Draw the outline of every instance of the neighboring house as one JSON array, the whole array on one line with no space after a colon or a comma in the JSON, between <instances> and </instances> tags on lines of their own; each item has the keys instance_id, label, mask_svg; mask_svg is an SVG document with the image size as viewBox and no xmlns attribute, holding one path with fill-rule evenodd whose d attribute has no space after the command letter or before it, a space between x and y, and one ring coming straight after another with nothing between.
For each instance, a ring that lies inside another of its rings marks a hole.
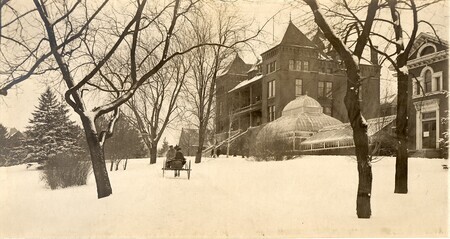
<instances>
[{"instance_id":1,"label":"neighboring house","mask_svg":"<svg viewBox=\"0 0 450 239\"><path fill-rule=\"evenodd\" d=\"M198 149L198 144L199 138L198 129L182 128L178 145L185 156L195 156ZM210 130L209 132L208 130L206 134L207 136L205 139L203 149L204 149L213 144L213 143Z\"/></svg>"},{"instance_id":2,"label":"neighboring house","mask_svg":"<svg viewBox=\"0 0 450 239\"><path fill-rule=\"evenodd\" d=\"M261 54L261 58L251 67L236 56L229 69L220 76L216 84L217 89L216 104L216 137L222 139L230 127L229 120L232 120L231 129L244 131L248 128L258 126L273 121L281 116L283 108L291 101L302 95L307 95L319 102L323 109L324 114L331 116L343 122L348 122L347 113L343 100L346 92L346 75L339 58L332 49L326 47L320 36L323 34L319 31L311 42L294 24L290 22L280 43ZM363 115L367 118L378 117L380 97L380 67L377 61L378 57L376 53L372 51L371 62L363 60L361 66L362 80L360 100Z\"/></svg>"},{"instance_id":3,"label":"neighboring house","mask_svg":"<svg viewBox=\"0 0 450 239\"><path fill-rule=\"evenodd\" d=\"M420 33L416 39L410 54L407 66L409 71L410 78L408 88L409 95L408 104L409 111L408 120L409 143L408 147L413 155L418 156L435 157L439 156L439 139L443 137L443 133L447 130L442 123L442 118L447 116L446 111L448 111L448 78L448 42L431 35L424 33Z\"/></svg>"}]
</instances>

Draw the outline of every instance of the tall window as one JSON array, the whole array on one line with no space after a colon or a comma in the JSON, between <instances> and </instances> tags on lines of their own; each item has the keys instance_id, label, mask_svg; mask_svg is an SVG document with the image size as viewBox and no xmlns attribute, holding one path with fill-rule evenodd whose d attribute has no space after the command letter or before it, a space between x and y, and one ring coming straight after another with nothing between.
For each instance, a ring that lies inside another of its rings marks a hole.
<instances>
[{"instance_id":1,"label":"tall window","mask_svg":"<svg viewBox=\"0 0 450 239\"><path fill-rule=\"evenodd\" d=\"M433 78L434 82L433 86L433 91L437 91L441 90L440 81L441 80L440 77L435 77Z\"/></svg>"},{"instance_id":2,"label":"tall window","mask_svg":"<svg viewBox=\"0 0 450 239\"><path fill-rule=\"evenodd\" d=\"M268 84L268 98L276 97L275 96L275 80L271 80L273 81L269 81Z\"/></svg>"},{"instance_id":3,"label":"tall window","mask_svg":"<svg viewBox=\"0 0 450 239\"><path fill-rule=\"evenodd\" d=\"M303 71L309 71L309 62L308 61L304 61L303 64Z\"/></svg>"},{"instance_id":4,"label":"tall window","mask_svg":"<svg viewBox=\"0 0 450 239\"><path fill-rule=\"evenodd\" d=\"M325 96L330 99L332 98L332 87L333 83L331 82L326 82L325 87Z\"/></svg>"},{"instance_id":5,"label":"tall window","mask_svg":"<svg viewBox=\"0 0 450 239\"><path fill-rule=\"evenodd\" d=\"M309 61L293 60L289 60L289 71L309 71Z\"/></svg>"},{"instance_id":6,"label":"tall window","mask_svg":"<svg viewBox=\"0 0 450 239\"><path fill-rule=\"evenodd\" d=\"M332 82L328 82L320 81L318 83L318 96L321 97L325 97L331 99L332 97L332 87L333 83Z\"/></svg>"},{"instance_id":7,"label":"tall window","mask_svg":"<svg viewBox=\"0 0 450 239\"><path fill-rule=\"evenodd\" d=\"M295 96L298 96L303 95L303 88L302 79L296 79L295 82Z\"/></svg>"},{"instance_id":8,"label":"tall window","mask_svg":"<svg viewBox=\"0 0 450 239\"><path fill-rule=\"evenodd\" d=\"M295 63L295 70L297 71L301 71L302 67L302 61L298 60L296 60Z\"/></svg>"},{"instance_id":9,"label":"tall window","mask_svg":"<svg viewBox=\"0 0 450 239\"><path fill-rule=\"evenodd\" d=\"M421 93L421 85L420 81L415 81L416 90L415 88L416 91L415 92L416 95L420 95Z\"/></svg>"},{"instance_id":10,"label":"tall window","mask_svg":"<svg viewBox=\"0 0 450 239\"><path fill-rule=\"evenodd\" d=\"M293 60L289 60L289 71L294 71L295 69L295 61Z\"/></svg>"},{"instance_id":11,"label":"tall window","mask_svg":"<svg viewBox=\"0 0 450 239\"><path fill-rule=\"evenodd\" d=\"M358 96L360 101L362 101L363 93L363 89L361 84L359 87L359 92Z\"/></svg>"},{"instance_id":12,"label":"tall window","mask_svg":"<svg viewBox=\"0 0 450 239\"><path fill-rule=\"evenodd\" d=\"M325 84L324 83L326 82L320 81L318 83L318 96L320 97L324 97L324 86Z\"/></svg>"},{"instance_id":13,"label":"tall window","mask_svg":"<svg viewBox=\"0 0 450 239\"><path fill-rule=\"evenodd\" d=\"M272 62L267 65L268 71L268 73L274 72L276 69L276 61L274 61Z\"/></svg>"},{"instance_id":14,"label":"tall window","mask_svg":"<svg viewBox=\"0 0 450 239\"><path fill-rule=\"evenodd\" d=\"M425 80L425 93L431 92L432 90L432 75L431 70L427 70L425 73L425 78L424 76Z\"/></svg>"},{"instance_id":15,"label":"tall window","mask_svg":"<svg viewBox=\"0 0 450 239\"><path fill-rule=\"evenodd\" d=\"M273 105L271 106L269 106L268 109L268 120L269 122L274 120L275 118L275 106Z\"/></svg>"}]
</instances>

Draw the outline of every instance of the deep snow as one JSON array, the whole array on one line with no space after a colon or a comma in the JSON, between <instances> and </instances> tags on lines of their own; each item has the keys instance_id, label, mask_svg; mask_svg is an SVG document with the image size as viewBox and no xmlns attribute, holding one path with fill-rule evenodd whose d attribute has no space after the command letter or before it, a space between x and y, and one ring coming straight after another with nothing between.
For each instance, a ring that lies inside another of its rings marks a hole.
<instances>
[{"instance_id":1,"label":"deep snow","mask_svg":"<svg viewBox=\"0 0 450 239\"><path fill-rule=\"evenodd\" d=\"M414 158L409 160L409 193L405 195L394 194L395 158L385 158L373 165L372 219L357 219L355 210L357 181L357 164L351 157L339 156L303 156L294 160L279 162L256 162L238 158L222 158L216 159L205 158L201 164L193 164L191 180L187 180L186 172L182 172L180 178L173 178L173 171L162 177L162 159L155 165L148 165L148 159L128 160L128 169L109 172L114 194L101 200L96 199L96 188L92 173L88 185L51 191L39 179L39 171L27 169L22 165L0 169L0 237L48 238L52 237L75 238L195 238L330 237L438 237L448 236L448 203L447 199L448 171L441 167L447 160Z\"/></svg>"}]
</instances>

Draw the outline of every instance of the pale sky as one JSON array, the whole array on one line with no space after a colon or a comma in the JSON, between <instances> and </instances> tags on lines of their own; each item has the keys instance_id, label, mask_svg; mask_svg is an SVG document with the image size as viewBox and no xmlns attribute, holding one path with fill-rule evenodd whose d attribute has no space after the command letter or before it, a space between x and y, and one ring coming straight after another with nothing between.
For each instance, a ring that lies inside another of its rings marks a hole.
<instances>
[{"instance_id":1,"label":"pale sky","mask_svg":"<svg viewBox=\"0 0 450 239\"><path fill-rule=\"evenodd\" d=\"M235 0L236 9L249 21L254 19L253 25L255 29L260 27L271 17L278 13L266 26L266 33L264 37L265 44L261 44L256 47L255 52L259 55L281 39L290 19L296 24L299 29L306 33L308 28L299 24L303 15L308 12L309 8L305 7L299 8L293 8L293 1L283 0ZM14 127L23 132L28 124L28 121L38 102L37 100L39 96L46 88L45 82L41 82L37 79L31 79L20 84L16 90L10 90L8 96L0 96L0 123L7 127ZM419 13L419 19L425 19L434 24L437 29L440 36L448 41L448 1L437 4ZM166 136L170 144L174 144L178 143L178 139L181 128L179 129L172 129L167 132ZM243 59L249 63L254 63L255 59L254 55L249 52L243 52ZM382 78L392 78L387 69L382 69ZM431 30L424 25L420 27L418 32ZM78 115L72 112L72 119L79 122ZM395 93L396 88L388 87L391 89L391 93ZM382 89L385 84L392 85L392 83L382 82Z\"/></svg>"}]
</instances>

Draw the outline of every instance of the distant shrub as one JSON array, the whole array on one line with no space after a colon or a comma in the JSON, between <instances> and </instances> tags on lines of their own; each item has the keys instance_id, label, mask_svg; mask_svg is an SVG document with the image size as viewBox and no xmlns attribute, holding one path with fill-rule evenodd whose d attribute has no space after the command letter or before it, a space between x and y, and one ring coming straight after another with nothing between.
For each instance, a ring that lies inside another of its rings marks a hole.
<instances>
[{"instance_id":1,"label":"distant shrub","mask_svg":"<svg viewBox=\"0 0 450 239\"><path fill-rule=\"evenodd\" d=\"M292 143L289 142L289 140L281 135L279 135L271 130L265 130L258 133L256 141L253 145L250 150L250 154L254 157L256 161L279 161L293 158L292 157Z\"/></svg>"},{"instance_id":2,"label":"distant shrub","mask_svg":"<svg viewBox=\"0 0 450 239\"><path fill-rule=\"evenodd\" d=\"M86 161L82 160L78 157L72 154L66 153L60 153L53 156L46 160L45 165L41 174L41 180L45 182L52 190L59 188L64 188L72 186L76 186L85 185L88 177L91 172L91 165L90 161Z\"/></svg>"}]
</instances>

